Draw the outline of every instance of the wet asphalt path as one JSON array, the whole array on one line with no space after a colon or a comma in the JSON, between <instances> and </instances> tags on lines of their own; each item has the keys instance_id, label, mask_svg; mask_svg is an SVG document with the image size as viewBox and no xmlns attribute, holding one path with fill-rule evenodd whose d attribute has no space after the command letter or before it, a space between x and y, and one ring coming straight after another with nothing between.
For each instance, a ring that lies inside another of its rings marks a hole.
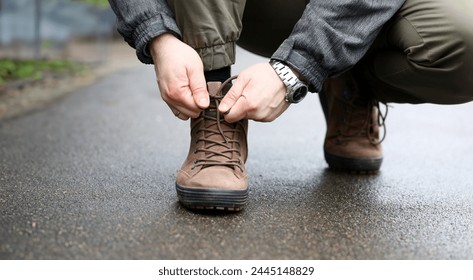
<instances>
[{"instance_id":1,"label":"wet asphalt path","mask_svg":"<svg viewBox=\"0 0 473 280\"><path fill-rule=\"evenodd\" d=\"M153 70L149 65L117 73L72 94L44 109L16 119L0 122L0 259L473 259L473 127L471 123L473 104L446 107L429 105L393 105L387 118L388 134L384 143L385 159L381 172L376 175L349 175L330 172L323 159L322 146L325 126L317 95L311 95L303 103L293 106L279 119L272 124L251 123L249 134L250 153L247 165L250 177L251 191L247 209L239 214L215 215L187 211L178 204L174 188L174 176L187 152L189 137L188 123L177 120L161 100L156 88ZM238 50L241 55L234 72L260 59Z\"/></svg>"}]
</instances>

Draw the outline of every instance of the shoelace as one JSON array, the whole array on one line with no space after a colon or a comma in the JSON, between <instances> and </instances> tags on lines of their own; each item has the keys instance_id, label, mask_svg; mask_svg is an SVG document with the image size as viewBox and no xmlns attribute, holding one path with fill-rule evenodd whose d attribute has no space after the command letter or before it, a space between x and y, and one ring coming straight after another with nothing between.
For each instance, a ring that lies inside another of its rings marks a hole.
<instances>
[{"instance_id":1,"label":"shoelace","mask_svg":"<svg viewBox=\"0 0 473 280\"><path fill-rule=\"evenodd\" d=\"M385 103L381 103L382 104L384 105L385 109L384 114L382 111L380 107L380 103L381 102L376 102L376 106L378 111L378 120L377 118L378 125L381 129L382 127L383 134L381 135L383 135L379 141L373 141L374 138L373 137L369 137L370 139L370 143L374 145L378 145L382 143L385 140L387 132L386 126L385 122L387 118L389 106ZM371 131L372 130L369 130L369 135Z\"/></svg>"},{"instance_id":2,"label":"shoelace","mask_svg":"<svg viewBox=\"0 0 473 280\"><path fill-rule=\"evenodd\" d=\"M355 112L351 110L345 109L345 113L347 113L349 117L343 118L343 123L348 127L358 129L355 133L343 135L347 137L352 137L364 135L368 135L367 136L371 144L378 145L382 143L386 137L386 127L385 122L387 117L388 111L388 104L382 103L385 107L384 114L380 107L380 101L371 101L366 106L370 109L354 110ZM382 128L383 133L380 140L376 141L376 137L372 136L373 129L372 128L373 124L373 120L371 115L373 106L374 108L375 106L378 112L377 124L379 128ZM352 107L360 108L361 106L356 104L351 100L346 102L349 104L344 108L354 108ZM363 119L363 124L361 125L352 123L346 120L355 120L358 119ZM364 115L357 116L357 114L362 114Z\"/></svg>"},{"instance_id":3,"label":"shoelace","mask_svg":"<svg viewBox=\"0 0 473 280\"><path fill-rule=\"evenodd\" d=\"M237 138L239 132L241 131L237 128L238 122L231 124L225 121L218 109L220 102L223 97L222 92L228 83L237 78L237 76L232 76L221 84L221 85L217 91L217 95L211 95L210 98L211 105L201 115L196 125L198 128L197 134L202 135L197 140L197 142L203 142L203 148L197 148L194 153L203 152L203 158L197 159L194 163L193 167L202 166L203 168L213 166L219 166L238 167L242 172L243 170L241 160L233 158L233 154L237 153L240 158L241 155L240 150L234 147L240 144ZM220 135L219 139L209 139L215 135ZM228 137L225 133L231 133L234 137L232 138ZM210 129L210 127L215 126L216 125L217 129ZM215 157L223 157L224 159L220 158L215 160ZM222 128L222 124L229 128Z\"/></svg>"}]
</instances>

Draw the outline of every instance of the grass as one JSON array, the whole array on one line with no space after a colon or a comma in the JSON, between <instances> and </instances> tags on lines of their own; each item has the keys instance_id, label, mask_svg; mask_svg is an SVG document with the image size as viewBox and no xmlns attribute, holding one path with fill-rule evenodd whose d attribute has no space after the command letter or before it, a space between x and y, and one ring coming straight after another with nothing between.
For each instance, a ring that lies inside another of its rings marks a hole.
<instances>
[{"instance_id":1,"label":"grass","mask_svg":"<svg viewBox=\"0 0 473 280\"><path fill-rule=\"evenodd\" d=\"M4 59L0 59L0 85L9 82L17 80L37 80L41 79L47 75L66 73L80 73L86 70L85 66L76 62L64 60L24 60Z\"/></svg>"}]
</instances>

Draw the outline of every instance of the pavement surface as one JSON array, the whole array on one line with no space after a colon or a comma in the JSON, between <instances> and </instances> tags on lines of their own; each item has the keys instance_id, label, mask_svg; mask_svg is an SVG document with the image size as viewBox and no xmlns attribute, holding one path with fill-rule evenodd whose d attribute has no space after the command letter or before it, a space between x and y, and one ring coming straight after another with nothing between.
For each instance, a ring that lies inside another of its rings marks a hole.
<instances>
[{"instance_id":1,"label":"pavement surface","mask_svg":"<svg viewBox=\"0 0 473 280\"><path fill-rule=\"evenodd\" d=\"M40 109L52 102L66 95L92 83L101 78L115 72L140 65L140 63L134 55L134 50L120 40L106 41L102 42L92 41L71 40L63 53L57 52L47 52L45 50L43 55L52 59L67 59L87 65L88 70L83 73L77 73L73 75L66 73L59 76L46 76L39 80L18 80L0 86L0 120L12 118L29 112L36 109ZM8 52L16 50L11 47L0 48L0 57L17 57Z\"/></svg>"},{"instance_id":2,"label":"pavement surface","mask_svg":"<svg viewBox=\"0 0 473 280\"><path fill-rule=\"evenodd\" d=\"M381 172L375 175L353 175L331 172L324 161L322 150L325 126L317 95L311 95L304 102L293 106L275 122L268 124L251 122L249 132L250 155L247 163L251 187L249 203L245 210L236 214L213 214L188 211L178 204L174 186L175 175L187 153L189 138L189 124L176 119L159 97L152 67L143 65L115 73L73 93L46 107L23 116L0 122L0 259L473 259L473 127L471 123L472 104L452 106L413 105L392 105L387 120L387 138L384 143L385 160ZM238 49L240 59L233 70L237 74L243 67L264 60Z\"/></svg>"}]
</instances>

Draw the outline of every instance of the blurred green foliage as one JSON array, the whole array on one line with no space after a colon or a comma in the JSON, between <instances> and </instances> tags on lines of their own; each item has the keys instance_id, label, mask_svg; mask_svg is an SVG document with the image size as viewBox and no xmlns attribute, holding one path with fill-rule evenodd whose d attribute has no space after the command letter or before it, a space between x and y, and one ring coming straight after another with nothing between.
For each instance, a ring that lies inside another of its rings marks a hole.
<instances>
[{"instance_id":1,"label":"blurred green foliage","mask_svg":"<svg viewBox=\"0 0 473 280\"><path fill-rule=\"evenodd\" d=\"M0 58L0 85L15 80L37 80L42 78L47 74L70 73L79 73L87 70L87 67L79 63L63 60L20 60L4 58ZM70 1L87 3L98 7L105 8L109 7L108 0L72 0ZM41 47L48 47L51 42L43 42Z\"/></svg>"},{"instance_id":2,"label":"blurred green foliage","mask_svg":"<svg viewBox=\"0 0 473 280\"><path fill-rule=\"evenodd\" d=\"M22 60L4 59L0 59L0 84L15 80L37 80L43 78L47 74L70 73L79 73L85 71L86 67L83 65L75 62L62 60Z\"/></svg>"},{"instance_id":3,"label":"blurred green foliage","mask_svg":"<svg viewBox=\"0 0 473 280\"><path fill-rule=\"evenodd\" d=\"M107 0L72 0L78 2L83 2L91 4L97 6L105 8L105 7L109 7L109 4Z\"/></svg>"}]
</instances>

